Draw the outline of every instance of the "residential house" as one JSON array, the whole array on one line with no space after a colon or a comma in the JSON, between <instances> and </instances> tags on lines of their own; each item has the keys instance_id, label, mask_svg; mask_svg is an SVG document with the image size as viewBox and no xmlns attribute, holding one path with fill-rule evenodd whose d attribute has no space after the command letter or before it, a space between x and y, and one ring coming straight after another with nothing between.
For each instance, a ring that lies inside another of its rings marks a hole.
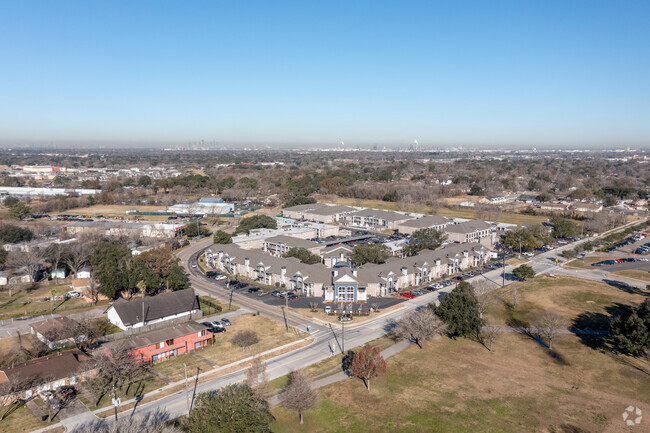
<instances>
[{"instance_id":1,"label":"residential house","mask_svg":"<svg viewBox=\"0 0 650 433\"><path fill-rule=\"evenodd\" d=\"M51 278L55 278L62 279L66 278L68 274L68 272L67 268L59 268L55 270L52 270L51 273Z\"/></svg>"},{"instance_id":2,"label":"residential house","mask_svg":"<svg viewBox=\"0 0 650 433\"><path fill-rule=\"evenodd\" d=\"M158 329L121 340L114 341L104 345L105 350L109 353L114 350L123 349L129 350L134 358L144 363L151 364L162 361L206 347L211 342L213 335L205 326L193 321L183 323Z\"/></svg>"},{"instance_id":3,"label":"residential house","mask_svg":"<svg viewBox=\"0 0 650 433\"><path fill-rule=\"evenodd\" d=\"M178 320L182 318L189 320L200 312L199 303L197 297L192 289L186 289L177 291L165 293L150 297L139 298L128 301L122 298L115 301L107 310L108 320L113 324L123 330L140 327L146 325L158 323L171 320Z\"/></svg>"},{"instance_id":4,"label":"residential house","mask_svg":"<svg viewBox=\"0 0 650 433\"><path fill-rule=\"evenodd\" d=\"M85 341L89 338L88 331L78 322L65 316L54 317L33 323L30 326L31 334L36 336L39 340L46 344L50 349L55 350L62 347L71 346Z\"/></svg>"},{"instance_id":5,"label":"residential house","mask_svg":"<svg viewBox=\"0 0 650 433\"><path fill-rule=\"evenodd\" d=\"M0 369L0 395L8 395L7 389L12 381L20 381L28 379L32 385L26 389L19 395L15 395L16 398L28 399L40 392L48 390L53 391L64 385L74 385L95 374L93 361L91 357L78 349L55 353L50 355Z\"/></svg>"},{"instance_id":6,"label":"residential house","mask_svg":"<svg viewBox=\"0 0 650 433\"><path fill-rule=\"evenodd\" d=\"M91 270L90 266L86 265L85 265L77 272L76 277L78 279L90 279L91 277Z\"/></svg>"},{"instance_id":7,"label":"residential house","mask_svg":"<svg viewBox=\"0 0 650 433\"><path fill-rule=\"evenodd\" d=\"M417 230L432 228L438 230L442 230L450 223L447 218L437 215L428 215L420 218L408 220L399 224L398 229L399 233L404 234L411 235Z\"/></svg>"},{"instance_id":8,"label":"residential house","mask_svg":"<svg viewBox=\"0 0 650 433\"><path fill-rule=\"evenodd\" d=\"M493 226L481 220L467 220L469 221L448 225L443 229L447 236L448 241L463 243L480 243L488 248L492 248L496 240L495 230Z\"/></svg>"},{"instance_id":9,"label":"residential house","mask_svg":"<svg viewBox=\"0 0 650 433\"><path fill-rule=\"evenodd\" d=\"M491 195L486 197L483 199L479 200L480 202L484 202L492 204L499 204L506 203L510 197L506 194L494 194L496 195Z\"/></svg>"}]
</instances>

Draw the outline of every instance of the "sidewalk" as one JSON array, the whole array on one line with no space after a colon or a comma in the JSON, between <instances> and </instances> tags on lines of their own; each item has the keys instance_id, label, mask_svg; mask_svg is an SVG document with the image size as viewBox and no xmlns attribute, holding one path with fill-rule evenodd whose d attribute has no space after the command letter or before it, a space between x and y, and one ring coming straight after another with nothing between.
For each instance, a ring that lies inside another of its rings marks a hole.
<instances>
[{"instance_id":1,"label":"sidewalk","mask_svg":"<svg viewBox=\"0 0 650 433\"><path fill-rule=\"evenodd\" d=\"M317 380L311 383L312 388L316 389L338 382L351 378L344 372L339 370L339 372ZM410 341L402 340L397 343L392 345L381 352L382 358L387 359L403 351L411 345ZM273 407L281 404L282 398L282 393L272 396L268 401L270 406Z\"/></svg>"}]
</instances>

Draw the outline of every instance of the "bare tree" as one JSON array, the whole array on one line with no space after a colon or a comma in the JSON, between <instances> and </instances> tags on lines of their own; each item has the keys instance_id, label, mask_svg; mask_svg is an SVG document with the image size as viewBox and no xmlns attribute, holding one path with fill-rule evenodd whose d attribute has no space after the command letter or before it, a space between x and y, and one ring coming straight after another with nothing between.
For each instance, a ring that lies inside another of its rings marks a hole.
<instances>
[{"instance_id":1,"label":"bare tree","mask_svg":"<svg viewBox=\"0 0 650 433\"><path fill-rule=\"evenodd\" d=\"M357 354L356 352L349 367L350 374L363 380L367 390L370 390L370 380L386 373L386 362L382 356L379 348L366 345Z\"/></svg>"},{"instance_id":2,"label":"bare tree","mask_svg":"<svg viewBox=\"0 0 650 433\"><path fill-rule=\"evenodd\" d=\"M182 433L183 430L169 424L170 418L166 413L158 412L154 415L148 415L143 418L121 418L116 422L104 419L96 420L91 423L80 426L75 429L75 433Z\"/></svg>"},{"instance_id":3,"label":"bare tree","mask_svg":"<svg viewBox=\"0 0 650 433\"><path fill-rule=\"evenodd\" d=\"M474 294L478 302L479 315L481 319L495 299L494 292L486 280L482 280L471 285L474 291Z\"/></svg>"},{"instance_id":4,"label":"bare tree","mask_svg":"<svg viewBox=\"0 0 650 433\"><path fill-rule=\"evenodd\" d=\"M312 312L316 312L318 307L318 303L316 302L311 302L309 303L310 311Z\"/></svg>"},{"instance_id":5,"label":"bare tree","mask_svg":"<svg viewBox=\"0 0 650 433\"><path fill-rule=\"evenodd\" d=\"M88 295L91 299L93 305L96 305L98 303L101 292L99 290L99 286L95 278L91 276L91 280L88 288L87 289L87 293Z\"/></svg>"},{"instance_id":6,"label":"bare tree","mask_svg":"<svg viewBox=\"0 0 650 433\"><path fill-rule=\"evenodd\" d=\"M481 328L480 337L482 341L487 342L489 351L493 353L493 345L500 335L500 331L499 327L487 324Z\"/></svg>"},{"instance_id":7,"label":"bare tree","mask_svg":"<svg viewBox=\"0 0 650 433\"><path fill-rule=\"evenodd\" d=\"M54 273L55 279L56 284L58 284L58 272L59 266L65 257L66 251L64 244L58 243L55 242L48 247L45 252L45 256L50 262Z\"/></svg>"},{"instance_id":8,"label":"bare tree","mask_svg":"<svg viewBox=\"0 0 650 433\"><path fill-rule=\"evenodd\" d=\"M239 330L233 337L231 341L234 344L240 347L245 348L257 343L260 340L256 332L251 330Z\"/></svg>"},{"instance_id":9,"label":"bare tree","mask_svg":"<svg viewBox=\"0 0 650 433\"><path fill-rule=\"evenodd\" d=\"M268 392L268 381L269 383L268 375L266 371L266 363L263 362L259 356L255 356L250 367L247 369L244 384L249 385L259 397L263 398Z\"/></svg>"},{"instance_id":10,"label":"bare tree","mask_svg":"<svg viewBox=\"0 0 650 433\"><path fill-rule=\"evenodd\" d=\"M93 368L97 370L97 376L91 380L87 381L90 388L95 392L97 399L96 406L103 396L114 388L121 389L126 386L127 392L130 385L143 379L146 374L145 364L132 355L125 342L119 345L112 347L109 353L102 352L94 357L94 362L88 364L87 368Z\"/></svg>"},{"instance_id":11,"label":"bare tree","mask_svg":"<svg viewBox=\"0 0 650 433\"><path fill-rule=\"evenodd\" d=\"M407 340L418 345L421 350L424 341L442 333L446 332L446 326L429 308L418 311L413 312L403 317L396 325L393 332L398 338Z\"/></svg>"},{"instance_id":12,"label":"bare tree","mask_svg":"<svg viewBox=\"0 0 650 433\"><path fill-rule=\"evenodd\" d=\"M542 337L547 339L549 350L552 350L552 343L554 338L563 330L567 328L568 324L566 318L554 312L546 312L535 320L534 324L537 329L538 334Z\"/></svg>"},{"instance_id":13,"label":"bare tree","mask_svg":"<svg viewBox=\"0 0 650 433\"><path fill-rule=\"evenodd\" d=\"M67 253L65 259L65 263L70 269L73 273L75 277L84 264L89 260L91 252L91 247L86 243L80 241L71 245L67 250Z\"/></svg>"},{"instance_id":14,"label":"bare tree","mask_svg":"<svg viewBox=\"0 0 650 433\"><path fill-rule=\"evenodd\" d=\"M39 268L43 259L43 253L39 248L35 248L28 251L18 251L10 253L8 257L7 263L12 266L23 268L25 268L29 276L30 283L33 283L35 274Z\"/></svg>"},{"instance_id":15,"label":"bare tree","mask_svg":"<svg viewBox=\"0 0 650 433\"><path fill-rule=\"evenodd\" d=\"M36 384L34 377L25 377L18 375L11 375L3 385L3 394L0 398L0 422L4 419L14 405L19 403L22 399L22 393L33 388ZM7 406L6 410L2 411L5 406Z\"/></svg>"},{"instance_id":16,"label":"bare tree","mask_svg":"<svg viewBox=\"0 0 650 433\"><path fill-rule=\"evenodd\" d=\"M514 287L512 297L512 304L513 308L517 308L517 307L519 304L519 297L517 287Z\"/></svg>"},{"instance_id":17,"label":"bare tree","mask_svg":"<svg viewBox=\"0 0 650 433\"><path fill-rule=\"evenodd\" d=\"M300 371L295 371L290 374L288 383L283 389L281 396L282 404L288 409L299 413L300 424L303 424L303 412L311 408L316 404L318 397L317 393L312 388L306 375Z\"/></svg>"}]
</instances>

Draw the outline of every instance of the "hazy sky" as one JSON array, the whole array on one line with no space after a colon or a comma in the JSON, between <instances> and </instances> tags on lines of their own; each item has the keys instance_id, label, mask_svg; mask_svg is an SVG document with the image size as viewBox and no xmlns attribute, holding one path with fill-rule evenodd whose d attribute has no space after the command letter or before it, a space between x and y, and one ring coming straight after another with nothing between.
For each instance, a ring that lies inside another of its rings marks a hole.
<instances>
[{"instance_id":1,"label":"hazy sky","mask_svg":"<svg viewBox=\"0 0 650 433\"><path fill-rule=\"evenodd\" d=\"M211 1L20 1L3 1L0 16L1 66L0 143L111 141L199 141L281 143L410 143L416 138L421 145L451 144L592 145L650 145L650 1L421 1Z\"/></svg>"}]
</instances>

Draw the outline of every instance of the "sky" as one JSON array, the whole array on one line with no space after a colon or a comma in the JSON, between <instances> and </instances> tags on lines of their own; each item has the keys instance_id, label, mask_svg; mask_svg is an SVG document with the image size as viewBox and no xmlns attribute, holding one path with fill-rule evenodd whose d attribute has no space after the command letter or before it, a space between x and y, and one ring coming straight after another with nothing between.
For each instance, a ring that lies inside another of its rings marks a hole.
<instances>
[{"instance_id":1,"label":"sky","mask_svg":"<svg viewBox=\"0 0 650 433\"><path fill-rule=\"evenodd\" d=\"M341 140L350 145L408 145L416 139L421 146L610 147L650 145L650 0L494 1L313 1L87 1L0 1L0 144L27 143L185 143L190 142L249 143L273 146L286 144L336 146Z\"/></svg>"}]
</instances>

